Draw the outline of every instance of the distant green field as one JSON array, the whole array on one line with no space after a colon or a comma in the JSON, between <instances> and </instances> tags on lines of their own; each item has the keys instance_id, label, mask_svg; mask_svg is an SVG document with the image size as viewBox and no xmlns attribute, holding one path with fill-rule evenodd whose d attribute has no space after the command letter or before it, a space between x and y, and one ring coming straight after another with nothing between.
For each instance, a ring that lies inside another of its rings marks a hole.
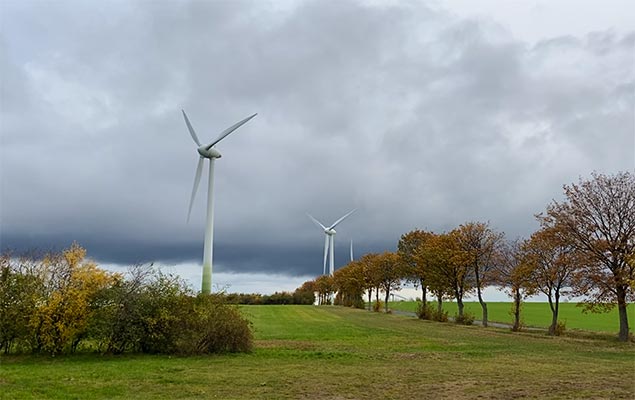
<instances>
[{"instance_id":1,"label":"distant green field","mask_svg":"<svg viewBox=\"0 0 635 400\"><path fill-rule=\"evenodd\" d=\"M247 306L242 308L253 322L256 348L254 353L199 357L150 356L146 355L103 356L96 354L82 354L68 357L0 356L0 399L184 399L216 398L223 399L407 399L418 398L453 399L493 398L502 399L530 398L551 399L632 399L635 394L633 375L635 343L618 343L612 335L591 335L572 337L550 337L542 333L513 333L509 330L423 321L414 318L329 306Z\"/></svg>"},{"instance_id":2,"label":"distant green field","mask_svg":"<svg viewBox=\"0 0 635 400\"><path fill-rule=\"evenodd\" d=\"M617 332L619 328L618 312L616 308L608 313L597 314L593 313L583 313L581 307L576 306L576 303L561 303L559 309L559 320L566 323L567 329L576 329L603 332ZM526 326L537 327L548 327L551 323L551 311L548 303L527 302L522 304L521 320ZM487 302L489 321L512 324L513 320L511 313L512 302ZM390 302L388 307L395 310L410 311L415 312L417 302ZM482 316L482 310L479 302L465 302L465 310L480 320ZM629 324L632 332L635 325L635 308L632 304L628 306ZM452 316L457 313L456 303L445 302L444 309ZM436 302L430 303L436 307Z\"/></svg>"}]
</instances>

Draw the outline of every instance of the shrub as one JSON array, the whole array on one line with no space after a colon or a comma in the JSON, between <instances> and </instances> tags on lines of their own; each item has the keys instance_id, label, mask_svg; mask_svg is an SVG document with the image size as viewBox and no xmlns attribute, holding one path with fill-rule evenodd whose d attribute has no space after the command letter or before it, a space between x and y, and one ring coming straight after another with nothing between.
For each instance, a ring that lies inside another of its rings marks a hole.
<instances>
[{"instance_id":1,"label":"shrub","mask_svg":"<svg viewBox=\"0 0 635 400\"><path fill-rule=\"evenodd\" d=\"M435 321L442 322L448 322L449 318L448 317L448 312L443 310L440 311L436 309L434 309L433 311L432 309L431 319Z\"/></svg>"},{"instance_id":2,"label":"shrub","mask_svg":"<svg viewBox=\"0 0 635 400\"><path fill-rule=\"evenodd\" d=\"M454 319L456 324L468 325L472 325L474 321L475 317L471 314L466 312L464 312L462 317L458 316L460 315L455 315Z\"/></svg>"},{"instance_id":3,"label":"shrub","mask_svg":"<svg viewBox=\"0 0 635 400\"><path fill-rule=\"evenodd\" d=\"M427 320L432 319L433 309L428 305L424 306L422 302L418 302L417 305L415 312L418 318L421 319Z\"/></svg>"},{"instance_id":4,"label":"shrub","mask_svg":"<svg viewBox=\"0 0 635 400\"><path fill-rule=\"evenodd\" d=\"M383 306L383 302L380 300L378 300L373 303L373 311L376 312L380 312Z\"/></svg>"},{"instance_id":5,"label":"shrub","mask_svg":"<svg viewBox=\"0 0 635 400\"><path fill-rule=\"evenodd\" d=\"M163 274L151 265L131 267L127 276L112 274L98 268L94 263L84 261L85 250L74 243L70 248L59 253L48 253L44 259L26 258L14 258L9 254L0 254L0 351L6 353L29 349L34 353L45 352L54 355L73 352L85 338L100 351L117 354L126 352L198 354L247 351L251 350L253 341L250 323L240 313L238 308L227 304L225 295L203 296L194 297L184 281L177 276ZM290 304L294 295L284 292L269 296L270 301L280 304ZM260 295L247 295L242 297L249 301L260 301ZM242 300L240 295L231 300Z\"/></svg>"},{"instance_id":6,"label":"shrub","mask_svg":"<svg viewBox=\"0 0 635 400\"><path fill-rule=\"evenodd\" d=\"M186 315L186 323L182 325L183 329L176 347L178 352L184 354L203 354L233 352L247 352L253 349L253 336L250 323L240 312L238 308L224 303L222 296L212 295L200 295L195 298L190 298L191 312Z\"/></svg>"},{"instance_id":7,"label":"shrub","mask_svg":"<svg viewBox=\"0 0 635 400\"><path fill-rule=\"evenodd\" d=\"M565 333L566 329L566 322L562 321L558 321L556 325L553 333L555 336L559 336Z\"/></svg>"}]
</instances>

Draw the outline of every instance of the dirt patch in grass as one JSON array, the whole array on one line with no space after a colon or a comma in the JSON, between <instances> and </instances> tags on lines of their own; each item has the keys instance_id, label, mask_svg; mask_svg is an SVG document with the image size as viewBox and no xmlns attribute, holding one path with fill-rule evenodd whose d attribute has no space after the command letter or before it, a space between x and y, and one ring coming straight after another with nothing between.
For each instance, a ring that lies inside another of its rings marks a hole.
<instances>
[{"instance_id":1,"label":"dirt patch in grass","mask_svg":"<svg viewBox=\"0 0 635 400\"><path fill-rule=\"evenodd\" d=\"M315 350L317 347L314 342L305 341L283 340L257 340L254 347L264 349L273 349L271 348L280 349L301 350L310 351Z\"/></svg>"}]
</instances>

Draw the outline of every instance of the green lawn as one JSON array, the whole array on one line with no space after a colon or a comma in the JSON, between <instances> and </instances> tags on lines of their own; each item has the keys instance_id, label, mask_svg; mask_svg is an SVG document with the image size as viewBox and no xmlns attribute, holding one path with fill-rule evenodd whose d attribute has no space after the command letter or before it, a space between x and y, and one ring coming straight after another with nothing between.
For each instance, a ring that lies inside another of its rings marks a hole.
<instances>
[{"instance_id":1,"label":"green lawn","mask_svg":"<svg viewBox=\"0 0 635 400\"><path fill-rule=\"evenodd\" d=\"M455 399L487 398L630 399L635 395L635 344L604 338L554 338L535 333L514 334L507 329L487 328L430 322L408 317L328 306L248 306L243 308L253 322L257 348L253 353L203 357L146 356L142 355L106 356L87 354L59 358L24 356L0 357L0 398L23 399L180 399L209 398L232 399L406 399L418 398Z\"/></svg>"},{"instance_id":2,"label":"green lawn","mask_svg":"<svg viewBox=\"0 0 635 400\"><path fill-rule=\"evenodd\" d=\"M619 329L618 313L616 308L607 313L583 313L583 309L574 303L561 303L559 309L559 320L566 323L567 329L575 329L602 332L612 332L617 333ZM526 326L537 327L548 327L551 323L551 311L548 303L527 302L522 304L521 320ZM507 323L511 324L513 320L511 313L512 302L487 302L489 321ZM388 307L395 310L410 311L416 310L416 302L390 302ZM480 320L482 316L482 310L479 302L465 302L465 310ZM631 303L627 310L632 333L635 324L635 307ZM452 316L457 313L456 303L445 302L444 309ZM431 305L436 307L436 302L432 301Z\"/></svg>"}]
</instances>

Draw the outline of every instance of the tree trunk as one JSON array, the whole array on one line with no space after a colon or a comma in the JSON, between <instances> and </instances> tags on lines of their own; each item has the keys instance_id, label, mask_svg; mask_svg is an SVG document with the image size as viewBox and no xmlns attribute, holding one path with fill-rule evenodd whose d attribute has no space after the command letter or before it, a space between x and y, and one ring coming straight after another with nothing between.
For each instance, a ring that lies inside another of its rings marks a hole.
<instances>
[{"instance_id":1,"label":"tree trunk","mask_svg":"<svg viewBox=\"0 0 635 400\"><path fill-rule=\"evenodd\" d=\"M483 327L487 327L488 325L488 317L487 304L483 301L481 289L481 285L478 267L476 267L475 270L476 283L478 300L482 308L482 323Z\"/></svg>"},{"instance_id":2,"label":"tree trunk","mask_svg":"<svg viewBox=\"0 0 635 400\"><path fill-rule=\"evenodd\" d=\"M520 331L520 312L521 302L520 289L518 288L514 288L514 300L513 307L514 321L512 329L512 331L516 332Z\"/></svg>"},{"instance_id":3,"label":"tree trunk","mask_svg":"<svg viewBox=\"0 0 635 400\"><path fill-rule=\"evenodd\" d=\"M424 279L420 279L420 283L422 288L422 301L423 307L425 310L427 302L426 296L427 298L427 288L425 284Z\"/></svg>"},{"instance_id":4,"label":"tree trunk","mask_svg":"<svg viewBox=\"0 0 635 400\"><path fill-rule=\"evenodd\" d=\"M443 296L439 295L437 297L437 309L439 316L441 315L442 311L442 297Z\"/></svg>"},{"instance_id":5,"label":"tree trunk","mask_svg":"<svg viewBox=\"0 0 635 400\"><path fill-rule=\"evenodd\" d=\"M372 288L370 288L368 292L368 299L369 307L369 311L372 311Z\"/></svg>"},{"instance_id":6,"label":"tree trunk","mask_svg":"<svg viewBox=\"0 0 635 400\"><path fill-rule=\"evenodd\" d=\"M619 340L625 342L629 340L629 330L627 310L626 295L626 289L625 285L618 285L616 289L617 294L617 298L619 319Z\"/></svg>"},{"instance_id":7,"label":"tree trunk","mask_svg":"<svg viewBox=\"0 0 635 400\"><path fill-rule=\"evenodd\" d=\"M556 330L558 321L559 301L559 289L556 289L554 299L556 301L552 301L551 296L549 296L549 301L550 307L552 311L552 320L551 324L549 328L549 335L556 335Z\"/></svg>"},{"instance_id":8,"label":"tree trunk","mask_svg":"<svg viewBox=\"0 0 635 400\"><path fill-rule=\"evenodd\" d=\"M463 298L457 297L458 314L458 318L461 319L463 318L464 312L464 305L462 299Z\"/></svg>"},{"instance_id":9,"label":"tree trunk","mask_svg":"<svg viewBox=\"0 0 635 400\"><path fill-rule=\"evenodd\" d=\"M388 308L389 294L390 293L389 289L386 290L385 301L385 310L386 314L388 312Z\"/></svg>"}]
</instances>

